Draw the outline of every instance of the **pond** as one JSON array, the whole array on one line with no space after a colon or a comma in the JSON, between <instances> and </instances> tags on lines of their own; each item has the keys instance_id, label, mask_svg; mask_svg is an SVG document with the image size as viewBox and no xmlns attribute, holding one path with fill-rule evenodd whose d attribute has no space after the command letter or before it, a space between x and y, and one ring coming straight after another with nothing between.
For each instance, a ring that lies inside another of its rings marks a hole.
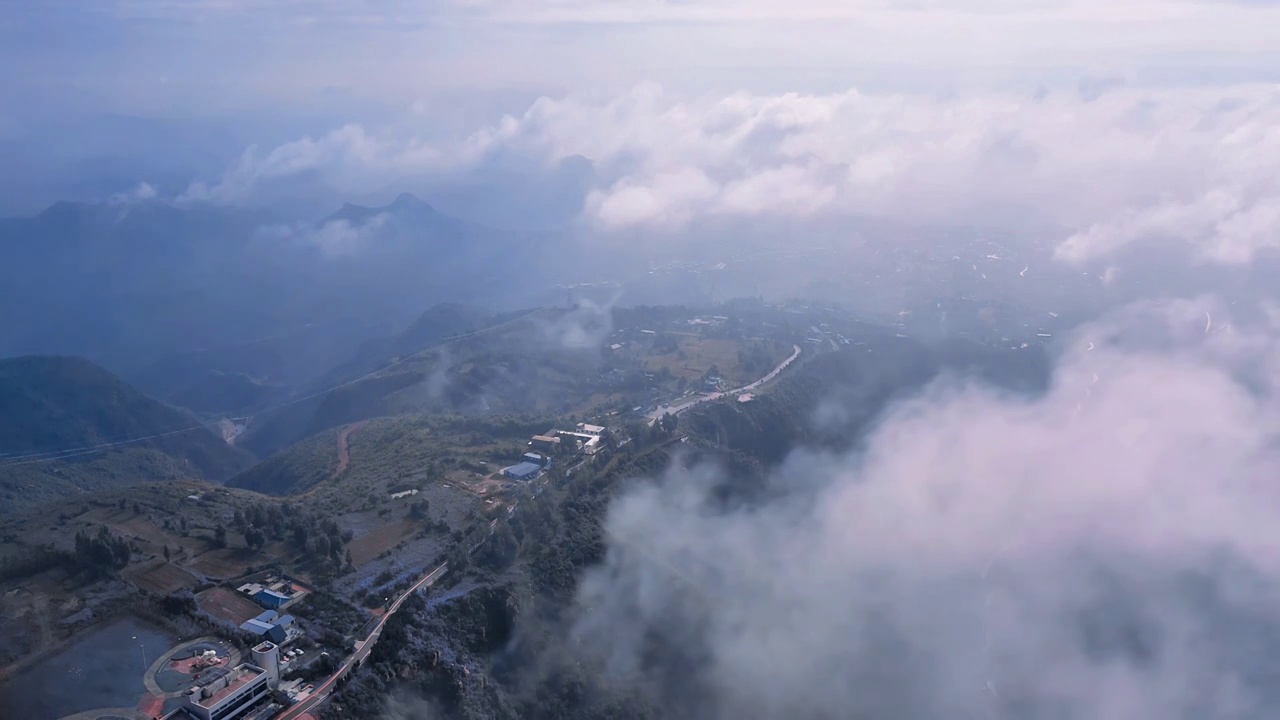
<instances>
[{"instance_id":1,"label":"pond","mask_svg":"<svg viewBox=\"0 0 1280 720\"><path fill-rule=\"evenodd\" d=\"M129 616L90 630L76 639L68 646L16 675L0 687L0 717L36 720L55 720L66 715L98 708L121 707L137 707L146 690L143 680L146 667L177 643L177 638L162 629Z\"/></svg>"}]
</instances>

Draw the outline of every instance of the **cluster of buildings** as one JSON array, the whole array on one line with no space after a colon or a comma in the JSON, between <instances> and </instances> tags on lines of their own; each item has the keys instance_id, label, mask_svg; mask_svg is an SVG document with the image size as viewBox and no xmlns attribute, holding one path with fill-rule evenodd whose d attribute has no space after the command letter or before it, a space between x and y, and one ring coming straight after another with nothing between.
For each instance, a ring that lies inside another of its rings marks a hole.
<instances>
[{"instance_id":1,"label":"cluster of buildings","mask_svg":"<svg viewBox=\"0 0 1280 720\"><path fill-rule=\"evenodd\" d=\"M279 682L279 647L272 642L262 642L251 650L252 662L243 663L234 668L216 668L208 672L183 694L183 705L164 716L164 720L244 720L267 716L275 712L265 701L270 697L272 686Z\"/></svg>"},{"instance_id":2,"label":"cluster of buildings","mask_svg":"<svg viewBox=\"0 0 1280 720\"><path fill-rule=\"evenodd\" d=\"M280 609L300 598L305 591L288 578L271 578L264 582L251 582L244 584L237 588L238 592L246 595L262 606L269 609Z\"/></svg>"},{"instance_id":3,"label":"cluster of buildings","mask_svg":"<svg viewBox=\"0 0 1280 720\"><path fill-rule=\"evenodd\" d=\"M534 435L529 442L530 447L554 454L566 451L573 452L580 451L587 455L593 455L601 449L602 438L607 431L606 427L578 422L574 430L553 430L543 435Z\"/></svg>"},{"instance_id":4,"label":"cluster of buildings","mask_svg":"<svg viewBox=\"0 0 1280 720\"><path fill-rule=\"evenodd\" d=\"M550 465L550 458L532 452L523 454L522 462L502 469L503 476L522 481L532 480L542 473L544 469Z\"/></svg>"},{"instance_id":5,"label":"cluster of buildings","mask_svg":"<svg viewBox=\"0 0 1280 720\"><path fill-rule=\"evenodd\" d=\"M310 592L309 588L277 572L268 571L252 576L236 590L267 609L241 624L239 628L256 638L248 659L231 668L213 649L197 655L190 667L196 677L191 685L181 694L181 705L162 716L162 720L268 720L280 712L280 702L271 700L284 694L295 700L300 682L282 683L282 669L304 654L301 648L284 652L282 648L302 635L293 616L282 613L284 609Z\"/></svg>"},{"instance_id":6,"label":"cluster of buildings","mask_svg":"<svg viewBox=\"0 0 1280 720\"><path fill-rule=\"evenodd\" d=\"M521 462L503 469L502 474L506 477L522 481L526 481L534 479L550 466L554 456L582 453L588 456L594 455L602 449L602 439L607 431L606 427L578 422L574 430L552 430L544 434L532 436L528 444L531 450L523 455Z\"/></svg>"},{"instance_id":7,"label":"cluster of buildings","mask_svg":"<svg viewBox=\"0 0 1280 720\"><path fill-rule=\"evenodd\" d=\"M264 638L275 643L283 643L292 638L295 632L293 615L281 615L275 610L268 610L244 623L239 628L260 638Z\"/></svg>"}]
</instances>

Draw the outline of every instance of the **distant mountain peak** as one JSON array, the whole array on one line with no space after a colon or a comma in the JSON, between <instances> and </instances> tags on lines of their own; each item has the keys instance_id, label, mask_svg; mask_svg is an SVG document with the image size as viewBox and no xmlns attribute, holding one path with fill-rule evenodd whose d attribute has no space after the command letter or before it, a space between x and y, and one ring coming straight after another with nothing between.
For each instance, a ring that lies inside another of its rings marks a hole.
<instances>
[{"instance_id":1,"label":"distant mountain peak","mask_svg":"<svg viewBox=\"0 0 1280 720\"><path fill-rule=\"evenodd\" d=\"M380 215L389 213L393 215L418 218L431 217L444 217L428 203L409 193L400 193L389 205L374 207L355 204L349 202L345 203L340 210L326 218L322 223L337 220L343 220L356 224L362 224Z\"/></svg>"},{"instance_id":2,"label":"distant mountain peak","mask_svg":"<svg viewBox=\"0 0 1280 720\"><path fill-rule=\"evenodd\" d=\"M405 192L398 195L388 208L394 209L433 210L429 204L409 192Z\"/></svg>"},{"instance_id":3,"label":"distant mountain peak","mask_svg":"<svg viewBox=\"0 0 1280 720\"><path fill-rule=\"evenodd\" d=\"M38 218L45 219L64 217L73 217L80 214L89 207L88 203L73 201L64 200L55 202L37 215Z\"/></svg>"}]
</instances>

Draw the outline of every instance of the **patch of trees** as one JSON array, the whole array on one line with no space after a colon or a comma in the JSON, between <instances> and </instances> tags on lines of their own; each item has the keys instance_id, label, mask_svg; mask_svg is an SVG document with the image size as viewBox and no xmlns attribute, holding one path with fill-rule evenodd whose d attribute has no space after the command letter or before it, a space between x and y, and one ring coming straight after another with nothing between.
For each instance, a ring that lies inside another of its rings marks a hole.
<instances>
[{"instance_id":1,"label":"patch of trees","mask_svg":"<svg viewBox=\"0 0 1280 720\"><path fill-rule=\"evenodd\" d=\"M487 537L479 547L474 558L476 565L489 570L500 571L507 568L515 561L520 549L520 544L510 524L504 520L498 520L492 534Z\"/></svg>"},{"instance_id":2,"label":"patch of trees","mask_svg":"<svg viewBox=\"0 0 1280 720\"><path fill-rule=\"evenodd\" d=\"M189 592L185 592L163 596L158 602L158 607L164 612L170 615L196 615L199 610L194 596Z\"/></svg>"},{"instance_id":3,"label":"patch of trees","mask_svg":"<svg viewBox=\"0 0 1280 720\"><path fill-rule=\"evenodd\" d=\"M652 346L652 352L655 354L668 354L677 352L679 349L679 342L676 336L665 332L662 332L655 337Z\"/></svg>"},{"instance_id":4,"label":"patch of trees","mask_svg":"<svg viewBox=\"0 0 1280 720\"><path fill-rule=\"evenodd\" d=\"M256 526L249 526L243 532L246 545L249 549L259 550L265 545L266 539L266 535L261 529Z\"/></svg>"},{"instance_id":5,"label":"patch of trees","mask_svg":"<svg viewBox=\"0 0 1280 720\"><path fill-rule=\"evenodd\" d=\"M316 591L307 596L306 600L291 607L290 613L307 621L310 628L315 629L315 633L308 633L313 639L336 649L342 649L342 636L355 632L366 620L366 614L346 601L328 592Z\"/></svg>"},{"instance_id":6,"label":"patch of trees","mask_svg":"<svg viewBox=\"0 0 1280 720\"><path fill-rule=\"evenodd\" d=\"M128 541L111 533L103 525L95 535L91 535L82 530L78 531L75 537L75 546L76 556L83 569L97 575L107 575L124 568L128 565L132 552Z\"/></svg>"},{"instance_id":7,"label":"patch of trees","mask_svg":"<svg viewBox=\"0 0 1280 720\"><path fill-rule=\"evenodd\" d=\"M745 372L754 377L763 375L772 370L785 355L780 356L778 352L770 352L767 346L762 343L754 343L750 346L739 350L738 355L738 364Z\"/></svg>"},{"instance_id":8,"label":"patch of trees","mask_svg":"<svg viewBox=\"0 0 1280 720\"><path fill-rule=\"evenodd\" d=\"M349 531L342 531L333 519L324 519L308 514L300 514L290 521L290 538L295 548L308 554L311 559L318 563L330 563L335 569L341 566L346 555L346 545L354 535Z\"/></svg>"},{"instance_id":9,"label":"patch of trees","mask_svg":"<svg viewBox=\"0 0 1280 720\"><path fill-rule=\"evenodd\" d=\"M70 553L47 545L42 545L37 547L25 548L23 552L7 556L0 561L0 582L5 582L24 579L38 574L54 567L78 565L78 559Z\"/></svg>"}]
</instances>

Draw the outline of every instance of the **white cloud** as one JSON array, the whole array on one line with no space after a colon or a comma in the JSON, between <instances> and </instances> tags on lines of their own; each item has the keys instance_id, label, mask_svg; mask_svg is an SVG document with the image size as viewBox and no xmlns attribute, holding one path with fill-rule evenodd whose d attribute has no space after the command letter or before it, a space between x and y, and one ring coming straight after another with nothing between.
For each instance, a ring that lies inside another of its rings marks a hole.
<instances>
[{"instance_id":1,"label":"white cloud","mask_svg":"<svg viewBox=\"0 0 1280 720\"><path fill-rule=\"evenodd\" d=\"M779 473L776 496L755 506L724 508L698 472L673 471L661 482L633 490L615 502L607 516L607 559L580 584L578 638L625 675L648 672L655 633L693 657L679 688L704 717L889 717L911 720L942 717L1177 718L1227 719L1274 716L1278 703L1255 671L1271 660L1280 623L1280 536L1273 519L1280 502L1276 381L1241 377L1242 366L1279 368L1275 326L1206 335L1201 328L1202 302L1159 310L1144 309L1112 326L1086 330L1099 346L1090 353L1079 347L1062 360L1049 393L1037 399L1010 398L981 387L942 385L891 412L860 454L834 457L797 453ZM1128 338L1153 334L1141 347L1103 343L1103 337Z\"/></svg>"},{"instance_id":2,"label":"white cloud","mask_svg":"<svg viewBox=\"0 0 1280 720\"><path fill-rule=\"evenodd\" d=\"M307 137L281 145L265 153L258 146L251 147L214 183L200 181L192 184L178 200L186 202L242 203L250 201L265 183L295 179L313 174L321 175L332 188L346 192L359 192L383 184L404 172L442 165L447 161L438 150L417 139L391 136L370 132L358 124L348 124L318 138Z\"/></svg>"},{"instance_id":3,"label":"white cloud","mask_svg":"<svg viewBox=\"0 0 1280 720\"><path fill-rule=\"evenodd\" d=\"M146 182L139 182L135 187L128 191L112 195L108 200L109 203L115 205L127 205L154 199L157 197L157 192L153 186Z\"/></svg>"},{"instance_id":4,"label":"white cloud","mask_svg":"<svg viewBox=\"0 0 1280 720\"><path fill-rule=\"evenodd\" d=\"M598 305L588 300L581 300L570 310L564 313L555 313L551 318L541 317L535 318L535 322L540 331L541 339L550 343L556 347L567 350L599 350L613 329L612 320L611 302L604 305Z\"/></svg>"},{"instance_id":5,"label":"white cloud","mask_svg":"<svg viewBox=\"0 0 1280 720\"><path fill-rule=\"evenodd\" d=\"M319 250L324 256L334 258L356 254L369 249L369 245L379 237L390 221L388 213L380 213L358 224L345 219L330 219L318 225L306 223L269 225L259 229L258 237L270 242L290 242Z\"/></svg>"},{"instance_id":6,"label":"white cloud","mask_svg":"<svg viewBox=\"0 0 1280 720\"><path fill-rule=\"evenodd\" d=\"M264 181L316 172L344 191L373 190L406 174L466 169L493 152L514 152L551 164L577 154L592 159L602 180L585 200L586 218L607 229L649 224L673 227L699 217L742 216L878 215L922 222L1065 226L1058 258L1078 262L1097 260L1135 242L1171 241L1192 246L1207 261L1246 263L1259 250L1276 247L1280 184L1273 170L1280 162L1280 92L1271 86L1161 90L1114 87L1098 95L1055 92L1041 97L989 94L943 99L925 96L879 94L680 96L643 84L608 101L576 96L538 99L522 116L509 116L459 142L439 145L407 134L375 133L350 125L318 140L305 139L264 153L251 149L216 185L193 185L188 198L242 202Z\"/></svg>"},{"instance_id":7,"label":"white cloud","mask_svg":"<svg viewBox=\"0 0 1280 720\"><path fill-rule=\"evenodd\" d=\"M796 95L685 99L645 85L627 96L603 103L541 100L521 119L509 120L483 140L552 158L580 154L595 160L612 183L595 191L586 208L606 226L679 221L703 214L756 214L865 213L928 221L997 224L1016 216L1083 229L1065 240L1059 257L1068 260L1092 260L1138 240L1171 240L1192 243L1207 259L1244 263L1257 250L1277 244L1276 206L1280 189L1272 169L1280 160L1280 91L1266 86L1208 90L1111 90L1092 100L1061 92L1040 98L993 95L944 100L913 96L879 96L852 92L823 96Z\"/></svg>"}]
</instances>

